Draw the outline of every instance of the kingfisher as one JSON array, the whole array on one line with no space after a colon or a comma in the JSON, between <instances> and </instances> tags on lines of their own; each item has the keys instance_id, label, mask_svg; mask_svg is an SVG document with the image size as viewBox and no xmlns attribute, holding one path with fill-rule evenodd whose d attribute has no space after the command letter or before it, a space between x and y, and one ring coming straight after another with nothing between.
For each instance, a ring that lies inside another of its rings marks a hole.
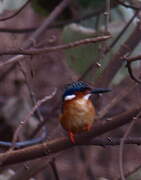
<instances>
[{"instance_id":1,"label":"kingfisher","mask_svg":"<svg viewBox=\"0 0 141 180\"><path fill-rule=\"evenodd\" d=\"M90 130L96 118L96 112L95 108L91 99L90 100L91 95L95 94L104 93L111 91L111 89L105 88L99 88L93 89L86 83L81 81L77 81L67 85L63 95L62 112L62 116L61 114L60 119L61 124L66 131L67 131L69 136L72 143L75 144L75 134L83 132L88 131Z\"/></svg>"}]
</instances>

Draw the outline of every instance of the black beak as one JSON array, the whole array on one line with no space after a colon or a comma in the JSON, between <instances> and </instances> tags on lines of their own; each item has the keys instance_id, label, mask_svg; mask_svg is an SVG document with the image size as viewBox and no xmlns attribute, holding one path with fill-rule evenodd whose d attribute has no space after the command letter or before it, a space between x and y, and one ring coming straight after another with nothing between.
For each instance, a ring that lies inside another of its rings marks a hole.
<instances>
[{"instance_id":1,"label":"black beak","mask_svg":"<svg viewBox=\"0 0 141 180\"><path fill-rule=\"evenodd\" d=\"M105 88L97 88L91 91L92 95L93 94L106 93L112 91L111 89Z\"/></svg>"}]
</instances>

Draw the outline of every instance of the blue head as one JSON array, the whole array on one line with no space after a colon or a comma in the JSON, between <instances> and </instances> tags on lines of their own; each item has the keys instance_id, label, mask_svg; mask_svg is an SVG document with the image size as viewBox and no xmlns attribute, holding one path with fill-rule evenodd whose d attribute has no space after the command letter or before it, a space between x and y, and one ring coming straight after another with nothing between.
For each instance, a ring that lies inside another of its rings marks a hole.
<instances>
[{"instance_id":1,"label":"blue head","mask_svg":"<svg viewBox=\"0 0 141 180\"><path fill-rule=\"evenodd\" d=\"M82 92L86 90L90 90L91 89L86 83L79 81L75 81L77 82L74 82L70 84L67 86L63 95L63 100L66 96L70 96L73 95L77 92Z\"/></svg>"},{"instance_id":2,"label":"blue head","mask_svg":"<svg viewBox=\"0 0 141 180\"><path fill-rule=\"evenodd\" d=\"M69 97L70 95L70 99L72 96L72 99L74 95L78 92L84 92L86 91L90 94L94 94L105 93L111 91L110 89L104 88L100 88L92 89L88 84L81 81L75 81L77 82L72 82L74 83L70 84L67 86L63 95L63 99L68 96Z\"/></svg>"}]
</instances>

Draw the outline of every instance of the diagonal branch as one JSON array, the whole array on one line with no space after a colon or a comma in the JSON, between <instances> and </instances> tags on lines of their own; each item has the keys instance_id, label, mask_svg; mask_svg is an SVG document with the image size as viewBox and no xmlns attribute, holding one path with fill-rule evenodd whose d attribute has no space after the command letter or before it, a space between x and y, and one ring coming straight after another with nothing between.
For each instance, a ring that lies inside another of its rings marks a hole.
<instances>
[{"instance_id":1,"label":"diagonal branch","mask_svg":"<svg viewBox=\"0 0 141 180\"><path fill-rule=\"evenodd\" d=\"M108 138L104 137L106 138L99 138L89 139L91 140L84 143L83 141L83 143L79 143L79 145L89 145L104 146L115 146L120 145L120 143L122 138L116 137L106 137ZM124 142L124 144L130 144L141 145L141 137L134 137L130 136L126 138Z\"/></svg>"},{"instance_id":2,"label":"diagonal branch","mask_svg":"<svg viewBox=\"0 0 141 180\"><path fill-rule=\"evenodd\" d=\"M15 132L13 136L13 140L12 141L13 145L10 149L10 150L15 148L16 147L16 143L18 136L21 131L22 128L25 124L39 107L40 105L44 103L48 100L52 98L56 93L56 88L51 95L47 96L46 96L42 99L38 101L37 102L33 108L32 109L23 120L24 121L21 121Z\"/></svg>"},{"instance_id":3,"label":"diagonal branch","mask_svg":"<svg viewBox=\"0 0 141 180\"><path fill-rule=\"evenodd\" d=\"M38 55L43 53L47 53L59 50L65 49L72 48L83 45L91 43L94 43L106 40L112 37L110 36L112 35L104 35L106 36L102 36L91 38L89 38L73 42L67 44L57 45L59 46L50 47L39 49L23 50L25 49L13 50L12 52L12 50L5 52L0 52L0 55L18 54L31 55ZM13 58L5 62L1 63L0 62L0 67L4 67L3 66L8 64L15 63L20 60L18 59Z\"/></svg>"},{"instance_id":4,"label":"diagonal branch","mask_svg":"<svg viewBox=\"0 0 141 180\"><path fill-rule=\"evenodd\" d=\"M141 80L135 76L132 69L131 62L128 62L128 60L126 65L128 69L128 72L130 76L135 82L140 83L141 83Z\"/></svg>"},{"instance_id":5,"label":"diagonal branch","mask_svg":"<svg viewBox=\"0 0 141 180\"><path fill-rule=\"evenodd\" d=\"M126 66L128 68L128 72L130 76L135 82L140 83L141 83L140 76L139 78L134 75L132 67L132 63L136 61L141 60L141 55L137 55L139 56L129 57L131 58L127 57L122 58L125 60L126 60L127 63Z\"/></svg>"},{"instance_id":6,"label":"diagonal branch","mask_svg":"<svg viewBox=\"0 0 141 180\"><path fill-rule=\"evenodd\" d=\"M33 159L45 156L49 156L55 153L57 153L72 147L75 145L71 143L69 139L64 137L65 138L58 138L54 140L45 142L39 145L35 145L31 147L24 148L20 150L11 151L3 153L0 154L0 166L4 166L21 162L28 160L33 160ZM141 107L140 106L135 108L121 114L110 119L113 119L107 123L98 125L93 128L90 132L81 134L76 136L76 143L84 143L93 138L101 135L105 133L115 129L126 124L130 122L135 115L139 112Z\"/></svg>"},{"instance_id":7,"label":"diagonal branch","mask_svg":"<svg viewBox=\"0 0 141 180\"><path fill-rule=\"evenodd\" d=\"M113 47L114 49L114 47L120 39L124 34L129 27L135 19L137 16L139 12L139 10L134 13L134 14L124 27L120 32L118 35L108 47L106 48L104 53L107 54Z\"/></svg>"},{"instance_id":8,"label":"diagonal branch","mask_svg":"<svg viewBox=\"0 0 141 180\"><path fill-rule=\"evenodd\" d=\"M127 138L129 134L135 123L136 121L137 123L137 121L141 115L141 111L139 111L139 112L134 118L133 116L133 121L131 121L126 131L125 132L125 133L122 139L121 138L119 153L119 165L120 175L122 180L125 180L124 172L123 167L123 153L125 141Z\"/></svg>"},{"instance_id":9,"label":"diagonal branch","mask_svg":"<svg viewBox=\"0 0 141 180\"><path fill-rule=\"evenodd\" d=\"M96 83L95 83L97 87L101 87L102 86L107 87L114 77L118 71L121 67L124 61L122 57L123 57L128 54L131 53L140 42L141 40L141 22L140 20L137 24L137 25L134 30L128 38L119 49L117 53L113 56L108 65L101 74L99 78L97 79Z\"/></svg>"},{"instance_id":10,"label":"diagonal branch","mask_svg":"<svg viewBox=\"0 0 141 180\"><path fill-rule=\"evenodd\" d=\"M130 8L134 10L139 10L141 8L134 6L133 6L129 4L125 3L125 1L123 0L116 0L119 4L127 8Z\"/></svg>"},{"instance_id":11,"label":"diagonal branch","mask_svg":"<svg viewBox=\"0 0 141 180\"><path fill-rule=\"evenodd\" d=\"M73 48L79 46L92 43L95 43L106 40L112 37L110 36L112 35L107 35L103 36L100 36L92 38L88 38L72 42L65 44L60 45L52 47L48 47L39 49L33 49L27 50L21 49L13 50L9 50L4 52L0 52L0 55L15 55L19 54L28 55L38 55L42 53L48 53L54 51L65 49Z\"/></svg>"},{"instance_id":12,"label":"diagonal branch","mask_svg":"<svg viewBox=\"0 0 141 180\"><path fill-rule=\"evenodd\" d=\"M62 0L58 6L52 11L48 17L36 31L25 41L22 47L22 49L27 49L31 47L38 39L43 32L55 21L62 12L69 4L72 1L70 0ZM11 58L8 60L9 62L16 61L16 62L19 61L19 60L24 58L24 55L18 55L16 56L15 56Z\"/></svg>"},{"instance_id":13,"label":"diagonal branch","mask_svg":"<svg viewBox=\"0 0 141 180\"><path fill-rule=\"evenodd\" d=\"M1 18L0 17L0 21L5 21L10 19L16 16L29 4L31 0L28 0L20 9L13 14L9 16Z\"/></svg>"}]
</instances>

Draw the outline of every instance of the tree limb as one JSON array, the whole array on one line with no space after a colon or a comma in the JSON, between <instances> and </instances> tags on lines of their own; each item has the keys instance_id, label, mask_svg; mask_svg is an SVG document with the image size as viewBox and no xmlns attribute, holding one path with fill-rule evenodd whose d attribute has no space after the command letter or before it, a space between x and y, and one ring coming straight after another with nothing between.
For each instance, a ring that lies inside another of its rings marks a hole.
<instances>
[{"instance_id":1,"label":"tree limb","mask_svg":"<svg viewBox=\"0 0 141 180\"><path fill-rule=\"evenodd\" d=\"M62 138L57 138L53 140L42 143L43 144L36 145L18 150L13 151L9 152L1 153L0 156L0 166L4 166L21 162L28 160L33 160L31 159L39 158L45 156L49 156L55 153L57 153L72 147L75 145L71 143L69 139L65 137L60 137ZM79 143L85 143L89 140L93 138L101 135L105 133L115 129L126 124L130 122L135 115L139 112L141 107L140 106L135 108L121 114L111 118L111 120L104 124L100 124L96 126L90 131L86 133L80 134L82 135L77 135L75 139L76 139L76 146L78 142Z\"/></svg>"}]
</instances>

